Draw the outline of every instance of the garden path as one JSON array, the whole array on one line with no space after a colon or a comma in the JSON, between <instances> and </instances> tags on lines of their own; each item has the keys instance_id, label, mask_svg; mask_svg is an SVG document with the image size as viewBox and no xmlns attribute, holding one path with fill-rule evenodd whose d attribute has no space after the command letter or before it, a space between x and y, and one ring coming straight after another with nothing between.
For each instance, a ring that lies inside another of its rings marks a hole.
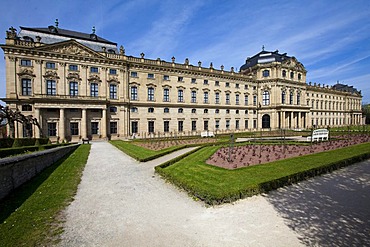
<instances>
[{"instance_id":1,"label":"garden path","mask_svg":"<svg viewBox=\"0 0 370 247\"><path fill-rule=\"evenodd\" d=\"M284 199L285 206L293 211L298 209L288 205L290 193L297 201L297 190L290 191L289 186L283 196L281 191L273 192L264 196L256 196L233 203L214 207L206 207L200 202L195 201L171 185L167 183L154 173L154 166L162 163L190 150L190 149L181 150L146 163L137 162L106 142L94 142L74 201L65 211L66 220L60 246L300 246L307 243L300 233L293 230L297 224L290 224L289 211L279 206L279 198ZM303 230L302 215L295 215L295 219L301 227L294 230ZM309 184L303 186L301 193L304 194ZM305 234L310 231L310 226L306 225ZM370 174L370 161L367 172ZM314 202L308 206L316 206ZM335 229L331 228L334 235ZM363 182L368 183L369 179Z\"/></svg>"}]
</instances>

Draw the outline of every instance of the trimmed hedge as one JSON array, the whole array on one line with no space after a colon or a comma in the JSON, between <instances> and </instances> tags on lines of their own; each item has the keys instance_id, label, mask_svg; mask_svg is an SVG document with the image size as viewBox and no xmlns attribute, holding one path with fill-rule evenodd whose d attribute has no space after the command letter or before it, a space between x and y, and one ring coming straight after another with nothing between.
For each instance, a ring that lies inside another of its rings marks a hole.
<instances>
[{"instance_id":1,"label":"trimmed hedge","mask_svg":"<svg viewBox=\"0 0 370 247\"><path fill-rule=\"evenodd\" d=\"M312 177L331 172L338 169L361 161L370 158L370 154L369 143L340 149L348 153L347 158L331 162L328 158L331 154L335 155L336 150L283 160L263 165L247 167L234 170L228 170L203 164L203 158L199 156L215 151L218 147L205 152L200 151L205 148L203 147L188 153L155 167L155 171L168 181L188 192L189 195L196 197L208 204L212 205L232 202L247 197L277 189L278 188L305 180ZM176 163L193 153L193 158L183 162L177 169L181 168L182 172L186 173L186 176L172 173L173 169L166 171L169 166ZM351 148L356 147L360 148L358 154L351 155ZM314 164L315 160L328 161L316 166L307 164ZM225 181L214 180L214 176L222 176ZM298 170L294 168L297 163L303 164ZM191 168L200 166L198 170ZM218 186L218 183L225 183L225 184ZM245 184L246 179L251 180ZM199 152L198 156L195 152ZM223 176L228 173L228 176ZM194 157L200 157L195 159Z\"/></svg>"},{"instance_id":2,"label":"trimmed hedge","mask_svg":"<svg viewBox=\"0 0 370 247\"><path fill-rule=\"evenodd\" d=\"M10 148L0 149L0 158L5 158L5 157L17 155L22 154L29 152L41 151L42 150L54 148L56 147L70 145L70 143L63 143L59 144L50 144L35 146L16 147Z\"/></svg>"},{"instance_id":3,"label":"trimmed hedge","mask_svg":"<svg viewBox=\"0 0 370 247\"><path fill-rule=\"evenodd\" d=\"M14 138L16 139L10 138L3 138L5 139L0 139L0 148L22 147L25 146L35 146L37 142L41 145L44 145L48 143L49 139L47 138Z\"/></svg>"}]
</instances>

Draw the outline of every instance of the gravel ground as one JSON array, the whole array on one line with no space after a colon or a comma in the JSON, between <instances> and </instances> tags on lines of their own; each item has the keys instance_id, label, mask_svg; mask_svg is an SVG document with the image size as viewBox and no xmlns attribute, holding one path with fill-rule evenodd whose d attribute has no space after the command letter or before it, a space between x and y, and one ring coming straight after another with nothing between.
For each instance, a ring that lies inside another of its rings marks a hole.
<instances>
[{"instance_id":1,"label":"gravel ground","mask_svg":"<svg viewBox=\"0 0 370 247\"><path fill-rule=\"evenodd\" d=\"M233 204L227 204L215 207L206 207L200 202L195 201L154 174L154 166L190 150L182 150L146 163L137 162L106 142L94 142L92 146L91 152L75 199L65 211L66 220L60 246L300 246L309 244L322 243L314 236L307 233L314 233L309 224L303 224L304 215L291 215L298 209L293 206L296 200L303 206L305 200L318 200L309 188L311 197L301 197L300 193L305 194L305 189L310 185L303 185L303 191L298 191L293 187L283 188L287 191L279 190L264 196L256 196L239 201ZM369 193L369 179L365 177L366 188ZM358 217L360 221L368 223L368 220ZM336 227L332 227L331 233L335 235ZM309 203L310 207L316 208L315 203ZM368 193L363 203L368 203ZM366 172L370 173L370 161Z\"/></svg>"}]
</instances>

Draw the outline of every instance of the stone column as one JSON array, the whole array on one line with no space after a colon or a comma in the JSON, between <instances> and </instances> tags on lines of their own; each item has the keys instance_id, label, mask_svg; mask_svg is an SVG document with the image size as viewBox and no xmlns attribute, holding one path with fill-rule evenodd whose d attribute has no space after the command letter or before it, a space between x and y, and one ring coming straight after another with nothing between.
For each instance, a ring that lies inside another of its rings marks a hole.
<instances>
[{"instance_id":1,"label":"stone column","mask_svg":"<svg viewBox=\"0 0 370 247\"><path fill-rule=\"evenodd\" d=\"M64 108L60 108L59 126L59 133L60 141L66 140L65 139L65 110Z\"/></svg>"},{"instance_id":2,"label":"stone column","mask_svg":"<svg viewBox=\"0 0 370 247\"><path fill-rule=\"evenodd\" d=\"M42 127L42 122L40 120L40 110L39 108L35 108L35 117L38 122L40 126L41 129ZM35 138L40 138L40 131L38 127L36 126L34 126L35 130Z\"/></svg>"},{"instance_id":3,"label":"stone column","mask_svg":"<svg viewBox=\"0 0 370 247\"><path fill-rule=\"evenodd\" d=\"M107 118L106 111L107 111L106 109L102 109L102 113L101 126L101 134L102 138L106 138L107 136Z\"/></svg>"},{"instance_id":4,"label":"stone column","mask_svg":"<svg viewBox=\"0 0 370 247\"><path fill-rule=\"evenodd\" d=\"M301 120L302 122L301 117L301 112L298 112L298 117L297 115L298 119L297 124L297 128L299 128L303 125L302 124Z\"/></svg>"},{"instance_id":5,"label":"stone column","mask_svg":"<svg viewBox=\"0 0 370 247\"><path fill-rule=\"evenodd\" d=\"M86 109L82 109L81 127L81 134L82 138L87 138L87 111Z\"/></svg>"}]
</instances>

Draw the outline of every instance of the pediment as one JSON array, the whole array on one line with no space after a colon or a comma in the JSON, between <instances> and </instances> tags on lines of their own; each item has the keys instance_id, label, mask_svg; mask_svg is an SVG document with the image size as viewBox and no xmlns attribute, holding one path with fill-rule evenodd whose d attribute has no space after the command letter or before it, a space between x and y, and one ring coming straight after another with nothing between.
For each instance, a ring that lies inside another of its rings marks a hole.
<instances>
[{"instance_id":1,"label":"pediment","mask_svg":"<svg viewBox=\"0 0 370 247\"><path fill-rule=\"evenodd\" d=\"M283 64L287 66L289 68L294 69L298 71L304 72L306 71L302 63L300 63L295 57L291 57L293 58L283 61Z\"/></svg>"},{"instance_id":2,"label":"pediment","mask_svg":"<svg viewBox=\"0 0 370 247\"><path fill-rule=\"evenodd\" d=\"M105 58L104 56L97 52L81 44L74 40L67 40L69 41L58 42L60 43L49 44L42 46L38 47L38 50L43 51L51 52L54 53L58 53L68 55L72 55L86 57L100 57Z\"/></svg>"}]
</instances>

